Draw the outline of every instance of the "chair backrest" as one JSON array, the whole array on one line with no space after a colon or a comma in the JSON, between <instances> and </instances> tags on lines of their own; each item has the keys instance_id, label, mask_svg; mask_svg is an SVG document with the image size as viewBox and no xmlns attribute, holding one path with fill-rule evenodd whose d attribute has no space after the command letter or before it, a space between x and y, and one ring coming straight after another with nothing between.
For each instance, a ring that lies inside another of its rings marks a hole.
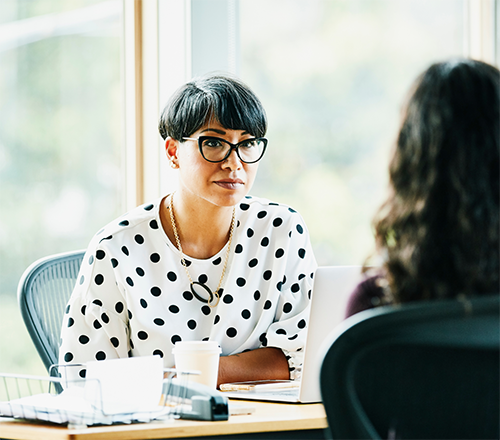
<instances>
[{"instance_id":1,"label":"chair backrest","mask_svg":"<svg viewBox=\"0 0 500 440\"><path fill-rule=\"evenodd\" d=\"M37 261L27 268L22 276L18 286L18 301L23 319L33 342L48 372L51 365L58 363L61 325L66 305L74 287L83 257L85 252L80 250L45 257Z\"/></svg>"},{"instance_id":2,"label":"chair backrest","mask_svg":"<svg viewBox=\"0 0 500 440\"><path fill-rule=\"evenodd\" d=\"M499 319L500 295L489 295L468 300L431 301L395 307L382 307L358 313L342 323L331 336L320 374L321 390L332 439L416 438L421 439L499 439L499 388L500 330Z\"/></svg>"}]
</instances>

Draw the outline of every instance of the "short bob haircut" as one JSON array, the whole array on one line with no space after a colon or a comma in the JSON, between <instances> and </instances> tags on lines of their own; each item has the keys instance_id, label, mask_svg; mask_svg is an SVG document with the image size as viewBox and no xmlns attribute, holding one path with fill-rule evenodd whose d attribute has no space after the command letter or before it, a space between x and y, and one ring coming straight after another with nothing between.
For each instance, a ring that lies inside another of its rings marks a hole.
<instances>
[{"instance_id":1,"label":"short bob haircut","mask_svg":"<svg viewBox=\"0 0 500 440\"><path fill-rule=\"evenodd\" d=\"M461 294L469 296L498 293L499 284L500 180L500 72L494 67L483 62L466 59L459 59L431 65L417 80L406 106L395 150L389 169L391 193L374 220L377 248L380 255L385 256L385 266L389 287L388 302L399 303L419 300L453 298Z\"/></svg>"},{"instance_id":2,"label":"short bob haircut","mask_svg":"<svg viewBox=\"0 0 500 440\"><path fill-rule=\"evenodd\" d=\"M221 75L212 75L194 79L178 89L170 99L161 115L159 123L159 132L164 140L169 136L174 139L182 142L183 137L188 137L211 121L216 121L227 129L242 130L256 137L263 137L267 130L267 120L265 111L260 101L250 88L240 81L229 76Z\"/></svg>"}]
</instances>

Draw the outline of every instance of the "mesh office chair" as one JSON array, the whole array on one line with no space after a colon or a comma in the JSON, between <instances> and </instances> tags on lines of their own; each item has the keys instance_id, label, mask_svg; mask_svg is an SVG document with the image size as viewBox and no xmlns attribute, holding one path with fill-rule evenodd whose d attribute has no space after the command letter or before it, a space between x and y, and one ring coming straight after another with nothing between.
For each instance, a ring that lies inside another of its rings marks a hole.
<instances>
[{"instance_id":1,"label":"mesh office chair","mask_svg":"<svg viewBox=\"0 0 500 440\"><path fill-rule=\"evenodd\" d=\"M332 336L332 343L325 356L320 375L321 389L331 436L336 439L416 438L421 439L499 439L499 355L500 337L499 314L500 295L475 298L469 301L452 300L410 304L399 307L382 307L358 313L342 323Z\"/></svg>"},{"instance_id":2,"label":"mesh office chair","mask_svg":"<svg viewBox=\"0 0 500 440\"><path fill-rule=\"evenodd\" d=\"M74 286L85 251L73 251L42 258L28 267L22 276L18 286L18 300L23 319L33 342L48 372L51 365L58 363L61 324L66 305Z\"/></svg>"}]
</instances>

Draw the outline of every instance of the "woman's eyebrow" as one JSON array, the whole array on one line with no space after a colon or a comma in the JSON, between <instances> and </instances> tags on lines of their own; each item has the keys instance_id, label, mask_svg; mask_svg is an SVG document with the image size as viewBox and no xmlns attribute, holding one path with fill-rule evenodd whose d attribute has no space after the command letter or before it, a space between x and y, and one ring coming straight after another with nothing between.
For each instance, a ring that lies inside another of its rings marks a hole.
<instances>
[{"instance_id":1,"label":"woman's eyebrow","mask_svg":"<svg viewBox=\"0 0 500 440\"><path fill-rule=\"evenodd\" d=\"M215 132L222 135L226 135L227 133L223 130L222 130L215 128L207 128L201 131L201 133L203 133L209 131ZM243 131L241 135L245 135L250 134L249 132Z\"/></svg>"}]
</instances>

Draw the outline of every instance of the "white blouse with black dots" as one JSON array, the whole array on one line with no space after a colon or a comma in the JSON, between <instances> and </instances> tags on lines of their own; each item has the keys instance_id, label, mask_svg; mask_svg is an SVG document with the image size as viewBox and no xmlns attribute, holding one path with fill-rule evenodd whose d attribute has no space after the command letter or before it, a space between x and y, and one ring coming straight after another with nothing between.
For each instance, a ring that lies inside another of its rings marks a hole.
<instances>
[{"instance_id":1,"label":"white blouse with black dots","mask_svg":"<svg viewBox=\"0 0 500 440\"><path fill-rule=\"evenodd\" d=\"M175 365L171 350L177 340L211 340L220 343L223 356L267 346L281 348L287 357L292 380L300 378L313 275L317 266L303 218L292 208L248 195L236 208L236 224L220 302L217 307L212 308L193 297L177 248L171 242L161 226L159 211L161 199L151 204L142 205L109 224L94 236L84 257L78 278L63 319L59 360L62 365L133 356L160 355L166 368ZM192 280L207 284L213 291L219 283L226 251L226 246L216 255L206 261L185 257ZM85 377L85 367L66 368L68 378Z\"/></svg>"}]
</instances>

